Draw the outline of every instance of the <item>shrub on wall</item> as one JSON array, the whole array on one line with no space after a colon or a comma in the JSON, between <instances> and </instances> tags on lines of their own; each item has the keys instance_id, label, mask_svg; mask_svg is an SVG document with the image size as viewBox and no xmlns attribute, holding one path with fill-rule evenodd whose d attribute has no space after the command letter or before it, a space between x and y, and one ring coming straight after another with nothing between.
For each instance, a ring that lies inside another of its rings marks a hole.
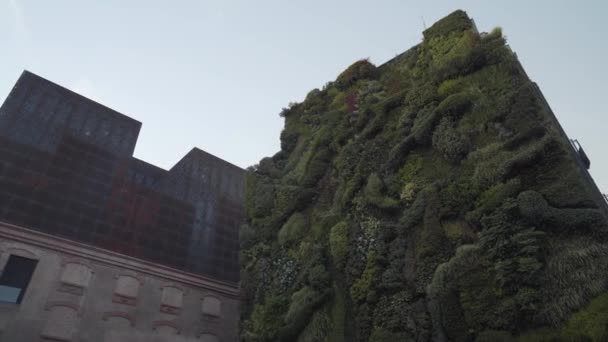
<instances>
[{"instance_id":1,"label":"shrub on wall","mask_svg":"<svg viewBox=\"0 0 608 342\"><path fill-rule=\"evenodd\" d=\"M370 79L375 77L377 71L375 66L367 59L363 59L356 62L350 66L343 72L338 76L335 83L338 88L345 89L349 87L359 80L366 79Z\"/></svg>"},{"instance_id":2,"label":"shrub on wall","mask_svg":"<svg viewBox=\"0 0 608 342\"><path fill-rule=\"evenodd\" d=\"M278 240L279 244L284 245L291 243L298 240L303 237L307 230L308 226L307 218L301 213L295 212L283 226L280 230L278 234Z\"/></svg>"},{"instance_id":3,"label":"shrub on wall","mask_svg":"<svg viewBox=\"0 0 608 342\"><path fill-rule=\"evenodd\" d=\"M311 91L303 102L287 108L280 152L249 170L246 197L248 224L241 229L243 309L242 340L247 341L502 341L605 340L604 296L608 282L608 249L603 240L608 223L569 151L569 143L560 131L534 84L526 77L499 30L479 36L465 13L459 10L426 30L423 42L378 68L365 60L356 62L323 88Z\"/></svg>"},{"instance_id":4,"label":"shrub on wall","mask_svg":"<svg viewBox=\"0 0 608 342\"><path fill-rule=\"evenodd\" d=\"M454 162L457 162L464 158L468 153L471 145L466 136L457 131L454 127L453 119L445 116L440 122L433 134L432 141L433 147L447 159Z\"/></svg>"},{"instance_id":5,"label":"shrub on wall","mask_svg":"<svg viewBox=\"0 0 608 342\"><path fill-rule=\"evenodd\" d=\"M341 269L345 266L345 263L348 252L349 234L348 230L348 226L346 222L343 221L338 223L331 228L329 241L330 245L330 250L334 264L335 264L336 268Z\"/></svg>"}]
</instances>

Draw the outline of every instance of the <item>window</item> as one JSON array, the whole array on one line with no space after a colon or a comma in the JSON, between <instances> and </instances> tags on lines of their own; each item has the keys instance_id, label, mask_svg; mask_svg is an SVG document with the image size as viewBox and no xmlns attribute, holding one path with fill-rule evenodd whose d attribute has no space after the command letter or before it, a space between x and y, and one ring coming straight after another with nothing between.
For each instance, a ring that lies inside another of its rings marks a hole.
<instances>
[{"instance_id":1,"label":"window","mask_svg":"<svg viewBox=\"0 0 608 342\"><path fill-rule=\"evenodd\" d=\"M58 291L70 293L76 295L82 296L89 283L92 276L92 270L87 266L83 264L76 262L69 262L64 265L63 273L62 271L60 281L61 283Z\"/></svg>"},{"instance_id":2,"label":"window","mask_svg":"<svg viewBox=\"0 0 608 342\"><path fill-rule=\"evenodd\" d=\"M168 286L163 288L162 296L161 300L162 304L170 306L176 308L181 308L183 300L183 292L182 290L172 286Z\"/></svg>"},{"instance_id":3,"label":"window","mask_svg":"<svg viewBox=\"0 0 608 342\"><path fill-rule=\"evenodd\" d=\"M139 280L137 278L127 275L120 275L118 277L114 293L128 298L135 298L138 296L138 292L140 284Z\"/></svg>"},{"instance_id":4,"label":"window","mask_svg":"<svg viewBox=\"0 0 608 342\"><path fill-rule=\"evenodd\" d=\"M42 337L46 338L50 341L71 341L77 329L78 323L78 309L76 305L67 305L64 303L50 303L50 307L47 304L47 308L50 312L48 318L42 331Z\"/></svg>"},{"instance_id":5,"label":"window","mask_svg":"<svg viewBox=\"0 0 608 342\"><path fill-rule=\"evenodd\" d=\"M162 291L161 306L160 311L167 314L178 315L181 310L183 302L183 290L177 288L172 286L165 286Z\"/></svg>"},{"instance_id":6,"label":"window","mask_svg":"<svg viewBox=\"0 0 608 342\"><path fill-rule=\"evenodd\" d=\"M117 280L112 301L116 303L134 306L136 305L136 301L140 285L140 280L132 276L126 275L119 275Z\"/></svg>"},{"instance_id":7,"label":"window","mask_svg":"<svg viewBox=\"0 0 608 342\"><path fill-rule=\"evenodd\" d=\"M61 282L67 284L82 288L86 288L89 284L92 273L90 268L88 266L78 263L70 262L65 264L63 272L61 276Z\"/></svg>"},{"instance_id":8,"label":"window","mask_svg":"<svg viewBox=\"0 0 608 342\"><path fill-rule=\"evenodd\" d=\"M37 260L27 258L14 255L11 255L0 277L0 301L19 304L22 300L37 264Z\"/></svg>"},{"instance_id":9,"label":"window","mask_svg":"<svg viewBox=\"0 0 608 342\"><path fill-rule=\"evenodd\" d=\"M203 299L202 306L202 310L203 314L210 316L217 317L219 317L221 312L221 304L220 300L214 297L208 296L207 296Z\"/></svg>"}]
</instances>

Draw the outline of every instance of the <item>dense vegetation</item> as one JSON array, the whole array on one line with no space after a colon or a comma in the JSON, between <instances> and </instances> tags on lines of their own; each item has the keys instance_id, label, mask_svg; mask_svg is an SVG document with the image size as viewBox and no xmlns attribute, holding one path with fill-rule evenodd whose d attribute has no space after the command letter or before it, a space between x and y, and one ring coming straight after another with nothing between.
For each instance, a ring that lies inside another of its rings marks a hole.
<instances>
[{"instance_id":1,"label":"dense vegetation","mask_svg":"<svg viewBox=\"0 0 608 342\"><path fill-rule=\"evenodd\" d=\"M480 36L465 13L458 10L425 31L423 42L378 68L365 59L355 63L321 89L313 89L303 102L282 110L286 125L281 135L281 151L252 168L248 176L246 204L249 223L241 229L242 292L242 338L246 341L584 341L608 341L608 265L607 222L571 153L568 141L561 134L535 85L528 79L499 29Z\"/></svg>"}]
</instances>

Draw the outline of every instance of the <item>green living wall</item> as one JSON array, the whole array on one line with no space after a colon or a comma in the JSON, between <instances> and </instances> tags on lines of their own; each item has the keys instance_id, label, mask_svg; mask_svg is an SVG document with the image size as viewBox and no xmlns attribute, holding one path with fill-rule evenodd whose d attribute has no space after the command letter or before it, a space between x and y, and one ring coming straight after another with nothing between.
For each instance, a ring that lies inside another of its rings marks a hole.
<instances>
[{"instance_id":1,"label":"green living wall","mask_svg":"<svg viewBox=\"0 0 608 342\"><path fill-rule=\"evenodd\" d=\"M241 337L247 341L608 341L608 266L607 221L570 148L535 85L528 79L499 29L480 35L464 11L455 11L425 31L423 42L378 68L365 59L355 63L321 89L313 89L302 103L292 104L281 113L285 120L280 151L249 170L246 200L248 223L241 228L242 302Z\"/></svg>"}]
</instances>

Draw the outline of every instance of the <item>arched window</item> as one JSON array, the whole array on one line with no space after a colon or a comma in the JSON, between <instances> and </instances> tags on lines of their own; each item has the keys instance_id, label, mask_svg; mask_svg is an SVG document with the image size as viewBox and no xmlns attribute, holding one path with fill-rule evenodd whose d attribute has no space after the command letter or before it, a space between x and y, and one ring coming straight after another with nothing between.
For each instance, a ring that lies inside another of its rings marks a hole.
<instances>
[{"instance_id":1,"label":"arched window","mask_svg":"<svg viewBox=\"0 0 608 342\"><path fill-rule=\"evenodd\" d=\"M83 295L84 291L88 286L92 275L91 269L87 266L83 264L76 262L69 262L64 265L60 280L61 284L58 291L70 293L76 295Z\"/></svg>"},{"instance_id":2,"label":"arched window","mask_svg":"<svg viewBox=\"0 0 608 342\"><path fill-rule=\"evenodd\" d=\"M221 315L221 302L218 298L211 296L206 296L203 298L202 305L202 313L205 315L215 317L220 317Z\"/></svg>"},{"instance_id":3,"label":"arched window","mask_svg":"<svg viewBox=\"0 0 608 342\"><path fill-rule=\"evenodd\" d=\"M176 323L172 321L155 321L151 324L153 325L153 329L157 331L158 335L165 337L169 337L180 334L180 330Z\"/></svg>"},{"instance_id":4,"label":"arched window","mask_svg":"<svg viewBox=\"0 0 608 342\"><path fill-rule=\"evenodd\" d=\"M78 322L78 308L74 305L62 303L51 303L47 308L50 312L42 333L42 336L53 340L64 341L70 341L72 338L77 328Z\"/></svg>"},{"instance_id":5,"label":"arched window","mask_svg":"<svg viewBox=\"0 0 608 342\"><path fill-rule=\"evenodd\" d=\"M183 303L183 290L174 286L170 285L162 288L161 307L161 312L169 314L178 315L181 311Z\"/></svg>"},{"instance_id":6,"label":"arched window","mask_svg":"<svg viewBox=\"0 0 608 342\"><path fill-rule=\"evenodd\" d=\"M129 275L118 275L116 284L114 292L113 302L122 304L131 305L135 305L139 290L140 284L140 280L133 276Z\"/></svg>"},{"instance_id":7,"label":"arched window","mask_svg":"<svg viewBox=\"0 0 608 342\"><path fill-rule=\"evenodd\" d=\"M84 288L88 287L91 277L92 273L90 268L83 264L70 262L65 265L60 279L62 283L76 286Z\"/></svg>"}]
</instances>

